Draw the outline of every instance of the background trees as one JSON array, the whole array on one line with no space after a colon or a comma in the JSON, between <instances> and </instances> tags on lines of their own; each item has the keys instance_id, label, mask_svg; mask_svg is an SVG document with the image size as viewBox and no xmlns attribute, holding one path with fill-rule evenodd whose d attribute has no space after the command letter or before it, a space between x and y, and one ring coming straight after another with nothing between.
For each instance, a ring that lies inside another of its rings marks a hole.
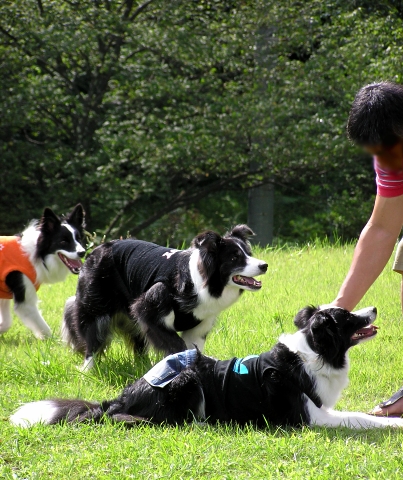
<instances>
[{"instance_id":1,"label":"background trees","mask_svg":"<svg viewBox=\"0 0 403 480\"><path fill-rule=\"evenodd\" d=\"M349 106L357 89L364 83L385 78L401 81L402 8L399 2L303 1L157 1L18 1L0 7L0 108L1 230L12 234L47 204L63 212L80 200L87 210L89 229L107 237L130 234L165 243L177 243L192 237L196 231L208 227L223 229L237 221L247 221L247 188L271 181L275 186L274 235L285 240L301 240L314 235L332 235L335 230L347 239L356 236L370 211L374 186L371 161L347 143L344 131Z\"/></svg>"}]
</instances>

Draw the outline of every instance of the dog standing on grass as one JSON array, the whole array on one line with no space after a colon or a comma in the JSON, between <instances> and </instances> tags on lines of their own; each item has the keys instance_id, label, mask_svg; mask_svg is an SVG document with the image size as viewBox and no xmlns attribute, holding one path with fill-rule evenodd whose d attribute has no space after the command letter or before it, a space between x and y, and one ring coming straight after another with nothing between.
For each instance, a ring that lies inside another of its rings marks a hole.
<instances>
[{"instance_id":1,"label":"dog standing on grass","mask_svg":"<svg viewBox=\"0 0 403 480\"><path fill-rule=\"evenodd\" d=\"M376 309L372 307L352 313L336 307L321 310L313 307L307 307L298 313L294 321L299 331L291 335L282 335L276 345L269 351L261 354L221 361L201 354L197 349L189 350L169 356L157 364L143 377L125 388L119 397L99 403L81 400L54 399L28 403L19 408L10 419L14 425L28 427L37 423L54 424L63 422L78 423L91 420L99 422L106 418L129 425L145 421L157 424L181 424L195 419L201 421L245 424L250 423L260 427L269 425L299 427L303 425L361 429L368 428L403 427L403 418L374 417L363 413L336 411L332 409L348 382L348 349L375 336L378 330L373 324L376 317Z\"/></svg>"},{"instance_id":2,"label":"dog standing on grass","mask_svg":"<svg viewBox=\"0 0 403 480\"><path fill-rule=\"evenodd\" d=\"M79 203L71 213L64 217L60 218L49 208L45 209L39 222L33 221L20 235L10 236L0 236L0 334L4 333L11 327L12 321L10 306L13 299L15 312L26 327L30 329L39 340L51 336L51 330L37 308L37 291L42 283L54 283L64 281L69 272L78 274L82 264L80 259L86 254L81 242L84 235L84 209Z\"/></svg>"},{"instance_id":3,"label":"dog standing on grass","mask_svg":"<svg viewBox=\"0 0 403 480\"><path fill-rule=\"evenodd\" d=\"M237 301L244 290L255 291L261 289L261 282L252 277L266 273L268 266L266 262L252 257L251 247L248 239L254 232L245 225L238 225L223 236L211 231L201 233L193 240L190 248L182 251L163 247L147 242L130 239L108 242L96 248L88 257L80 274L75 297L68 299L66 303L61 336L76 350L84 354L85 359L83 369L92 368L94 361L94 356L104 351L111 340L113 332L119 332L135 352L143 353L149 344L166 354L178 352L196 346L202 351L207 336L220 313ZM183 332L181 338L177 332Z\"/></svg>"}]
</instances>

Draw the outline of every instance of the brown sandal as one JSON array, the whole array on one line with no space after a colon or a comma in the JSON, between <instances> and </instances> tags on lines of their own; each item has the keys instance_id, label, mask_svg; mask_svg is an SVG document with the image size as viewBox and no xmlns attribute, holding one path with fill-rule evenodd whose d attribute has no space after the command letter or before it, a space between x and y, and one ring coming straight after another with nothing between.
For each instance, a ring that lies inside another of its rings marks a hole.
<instances>
[{"instance_id":1,"label":"brown sandal","mask_svg":"<svg viewBox=\"0 0 403 480\"><path fill-rule=\"evenodd\" d=\"M394 404L403 397L403 387L400 389L387 400L386 400L378 405L378 407L383 408L389 407L389 406ZM388 415L386 416L392 417L400 417L403 415L395 414L391 414L393 415ZM369 414L376 416L384 416L386 415L380 415L372 413L374 412L369 412Z\"/></svg>"}]
</instances>

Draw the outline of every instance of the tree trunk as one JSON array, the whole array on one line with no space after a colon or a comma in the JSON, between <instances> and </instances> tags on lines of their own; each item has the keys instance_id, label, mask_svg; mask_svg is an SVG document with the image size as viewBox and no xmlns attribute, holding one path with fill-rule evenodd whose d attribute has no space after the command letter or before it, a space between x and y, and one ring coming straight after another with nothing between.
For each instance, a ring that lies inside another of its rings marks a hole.
<instances>
[{"instance_id":1,"label":"tree trunk","mask_svg":"<svg viewBox=\"0 0 403 480\"><path fill-rule=\"evenodd\" d=\"M253 243L259 244L262 246L266 246L272 244L273 240L274 208L274 186L271 182L267 184L248 189L248 224L257 235L253 238Z\"/></svg>"},{"instance_id":2,"label":"tree trunk","mask_svg":"<svg viewBox=\"0 0 403 480\"><path fill-rule=\"evenodd\" d=\"M252 242L265 246L272 244L273 240L274 208L274 183L268 183L248 190L248 224L256 234ZM271 51L271 46L274 40L273 34L275 27L266 25L262 25L257 31L256 40L256 60L263 72L269 71L275 63L275 56ZM267 88L267 76L263 75L260 89L261 93L260 98L264 99ZM259 137L254 140L261 144L267 144L270 138L265 138ZM257 170L258 165L252 161L250 167L252 171ZM259 117L255 120L259 123Z\"/></svg>"}]
</instances>

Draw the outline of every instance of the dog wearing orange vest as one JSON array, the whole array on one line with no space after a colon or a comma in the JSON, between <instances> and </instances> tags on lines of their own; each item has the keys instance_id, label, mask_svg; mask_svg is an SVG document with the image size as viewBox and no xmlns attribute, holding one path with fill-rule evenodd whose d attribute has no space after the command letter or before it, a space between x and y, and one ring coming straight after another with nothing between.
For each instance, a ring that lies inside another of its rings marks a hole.
<instances>
[{"instance_id":1,"label":"dog wearing orange vest","mask_svg":"<svg viewBox=\"0 0 403 480\"><path fill-rule=\"evenodd\" d=\"M0 334L4 333L11 328L12 320L10 305L14 299L14 310L25 326L30 329L37 338L41 339L51 336L51 330L37 308L37 291L42 283L54 283L64 281L69 273L78 274L82 264L81 259L85 254L85 250L81 244L84 237L84 211L82 205L78 204L70 214L60 218L49 208L45 208L40 221L32 221L28 227L21 234L13 236L0 236Z\"/></svg>"}]
</instances>

